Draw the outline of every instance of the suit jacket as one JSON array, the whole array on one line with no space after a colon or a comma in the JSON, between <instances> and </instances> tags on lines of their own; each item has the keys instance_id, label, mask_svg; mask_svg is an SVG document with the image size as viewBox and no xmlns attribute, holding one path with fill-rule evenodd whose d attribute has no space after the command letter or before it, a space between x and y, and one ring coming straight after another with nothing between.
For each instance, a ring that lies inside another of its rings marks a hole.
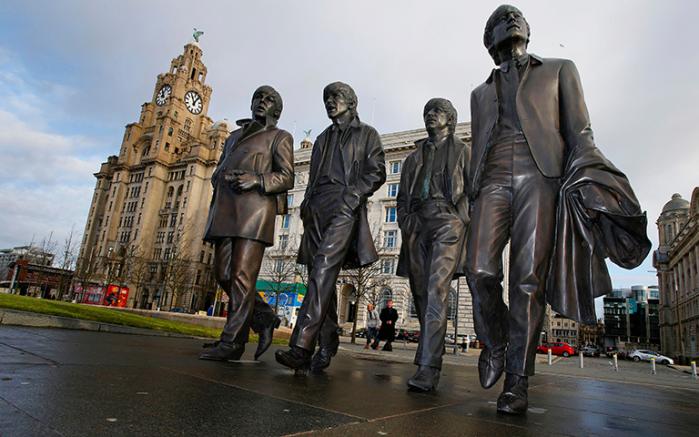
<instances>
[{"instance_id":1,"label":"suit jacket","mask_svg":"<svg viewBox=\"0 0 699 437\"><path fill-rule=\"evenodd\" d=\"M572 61L563 59L546 59L530 54L530 60L520 82L516 98L516 109L522 129L538 168L545 177L561 178L566 155L572 148L594 146L593 137L588 114L577 69ZM489 78L472 92L471 97L472 148L473 158L471 164L472 186L471 193L472 199L477 196L491 136L498 118L499 111L494 69Z\"/></svg>"},{"instance_id":2,"label":"suit jacket","mask_svg":"<svg viewBox=\"0 0 699 437\"><path fill-rule=\"evenodd\" d=\"M223 153L211 179L214 189L204 239L210 241L227 237L236 237L257 240L269 246L274 245L274 232L275 218L278 211L277 195L286 196L286 191L292 188L294 183L293 139L289 133L272 125L265 126L245 124L243 128L235 130L226 140ZM263 187L238 193L233 189L232 184L224 179L224 175L235 170L241 170L262 176Z\"/></svg>"},{"instance_id":3,"label":"suit jacket","mask_svg":"<svg viewBox=\"0 0 699 437\"><path fill-rule=\"evenodd\" d=\"M445 195L455 207L458 214L466 226L470 223L468 190L469 184L469 166L471 159L471 148L454 135L450 135L445 146L448 147L447 154L448 176L445 182L446 191ZM404 160L397 199L397 220L405 241L405 234L415 231L406 226L407 219L411 209L411 203L417 183L417 179L423 164L423 146L427 139L423 139L416 142L416 149ZM407 245L402 243L397 270L397 275L407 277L409 273L409 255ZM456 277L465 275L465 244L456 272Z\"/></svg>"},{"instance_id":4,"label":"suit jacket","mask_svg":"<svg viewBox=\"0 0 699 437\"><path fill-rule=\"evenodd\" d=\"M351 245L344 264L344 268L355 268L370 264L378 259L367 217L366 200L385 182L386 176L384 153L383 147L378 133L374 128L361 122L356 116L343 133L340 139L341 143L341 151L346 189L342 200L356 203L358 218L356 232L352 232L356 237ZM309 178L301 210L302 218L307 204L314 191L315 185L319 177L319 172L325 152L324 147L333 145L328 144L331 133L331 126L323 131L317 138L312 149ZM298 256L298 263L309 265L314 255L304 234L301 241Z\"/></svg>"}]
</instances>

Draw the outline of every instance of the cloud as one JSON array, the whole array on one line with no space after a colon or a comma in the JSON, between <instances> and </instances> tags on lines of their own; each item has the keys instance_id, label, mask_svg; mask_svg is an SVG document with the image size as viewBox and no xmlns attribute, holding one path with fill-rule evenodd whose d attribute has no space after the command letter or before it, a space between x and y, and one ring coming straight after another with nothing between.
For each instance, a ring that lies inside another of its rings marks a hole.
<instances>
[{"instance_id":1,"label":"cloud","mask_svg":"<svg viewBox=\"0 0 699 437\"><path fill-rule=\"evenodd\" d=\"M52 121L61 117L61 111L56 110L56 103L71 95L71 88L41 80L35 80L12 55L5 50L0 52L0 157L0 209L0 247L6 247L27 244L31 241L37 242L54 232L54 240L62 241L74 225L78 230L82 228L89 207L94 179L92 175L104 158L99 151L100 142L86 136L60 132L51 127Z\"/></svg>"}]
</instances>

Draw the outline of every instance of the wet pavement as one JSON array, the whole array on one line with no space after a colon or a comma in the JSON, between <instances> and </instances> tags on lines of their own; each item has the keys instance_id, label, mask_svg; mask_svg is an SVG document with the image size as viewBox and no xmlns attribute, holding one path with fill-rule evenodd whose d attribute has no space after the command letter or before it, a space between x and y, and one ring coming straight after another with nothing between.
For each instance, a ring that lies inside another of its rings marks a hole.
<instances>
[{"instance_id":1,"label":"wet pavement","mask_svg":"<svg viewBox=\"0 0 699 437\"><path fill-rule=\"evenodd\" d=\"M477 382L477 368L471 365L445 364L438 394L419 394L406 392L405 381L416 369L406 361L409 351L369 355L346 344L325 374L298 378L273 360L274 347L257 362L251 361L255 345L250 345L241 363L218 363L197 360L202 340L2 326L0 330L0 436L165 435L226 435L257 436L317 433L324 435L480 435L484 436L551 435L696 435L699 425L699 384L676 385L614 381L610 377L600 380L584 376L561 376L545 372L530 379L530 412L524 417L508 417L495 414L496 390L482 390Z\"/></svg>"}]
</instances>

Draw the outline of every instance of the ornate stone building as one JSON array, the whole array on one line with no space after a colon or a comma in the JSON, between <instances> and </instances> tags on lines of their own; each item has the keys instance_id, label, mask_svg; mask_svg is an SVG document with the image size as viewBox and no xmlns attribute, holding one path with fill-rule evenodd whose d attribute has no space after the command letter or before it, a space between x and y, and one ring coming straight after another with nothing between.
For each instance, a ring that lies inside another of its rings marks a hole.
<instances>
[{"instance_id":1,"label":"ornate stone building","mask_svg":"<svg viewBox=\"0 0 699 437\"><path fill-rule=\"evenodd\" d=\"M113 283L130 287L129 306L144 308L183 306L203 307L207 292L211 300L213 293L211 270L212 248L201 241L207 212L212 193L210 178L229 130L225 122L214 123L207 115L212 89L205 84L207 69L202 60L202 50L195 41L184 46L184 52L172 60L167 71L157 76L151 98L142 105L139 120L126 126L118 156L110 156L95 175L97 180L86 224L76 271L76 281L102 284Z\"/></svg>"},{"instance_id":2,"label":"ornate stone building","mask_svg":"<svg viewBox=\"0 0 699 437\"><path fill-rule=\"evenodd\" d=\"M368 201L368 218L380 257L378 271L368 274L382 277L375 282L382 284L358 299L351 273L343 271L338 281L338 300L337 304L339 320L346 332L350 330L355 317L358 329L364 326L366 314L366 304L371 301L376 302L379 311L388 299L392 299L399 314L397 328L418 329L418 323L407 279L395 276L401 242L401 237L396 218L396 202L403 161L415 148L415 141L427 137L424 128L387 134L381 136L385 151L387 172L387 181ZM301 142L301 148L295 151L295 165L296 177L294 189L289 192L289 214L277 220L277 245L268 251L261 276L269 278L271 270L282 270L283 258L291 259L299 243L303 229L299 209L308 179L312 142L308 137ZM448 333L453 335L455 322L458 326L458 335L474 335L471 296L464 278L453 283L449 297L448 322ZM470 123L458 123L456 132L459 137L470 144ZM296 281L304 281L297 276Z\"/></svg>"},{"instance_id":3,"label":"ornate stone building","mask_svg":"<svg viewBox=\"0 0 699 437\"><path fill-rule=\"evenodd\" d=\"M566 318L552 310L551 306L547 304L543 325L541 342L544 343L565 342L574 347L578 347L579 328L580 324L571 319Z\"/></svg>"},{"instance_id":4,"label":"ornate stone building","mask_svg":"<svg viewBox=\"0 0 699 437\"><path fill-rule=\"evenodd\" d=\"M662 353L686 361L699 358L699 351L697 347L697 338L699 331L699 187L696 187L692 194L690 203L679 194L674 194L669 202L665 204L657 221L659 236L659 247L654 253L653 260L657 273L660 291L660 330Z\"/></svg>"}]
</instances>

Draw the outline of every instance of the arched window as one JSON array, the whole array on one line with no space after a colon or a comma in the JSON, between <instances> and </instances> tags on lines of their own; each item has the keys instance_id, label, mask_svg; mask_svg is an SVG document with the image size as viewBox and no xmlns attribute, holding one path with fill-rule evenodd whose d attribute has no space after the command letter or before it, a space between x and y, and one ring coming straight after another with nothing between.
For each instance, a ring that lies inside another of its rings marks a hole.
<instances>
[{"instance_id":1,"label":"arched window","mask_svg":"<svg viewBox=\"0 0 699 437\"><path fill-rule=\"evenodd\" d=\"M180 185L177 190L177 196L178 198L182 195L183 189L183 187L184 186Z\"/></svg>"},{"instance_id":2,"label":"arched window","mask_svg":"<svg viewBox=\"0 0 699 437\"><path fill-rule=\"evenodd\" d=\"M457 300L455 291L451 288L448 294L447 311L447 320L455 320L458 306L457 305Z\"/></svg>"},{"instance_id":3,"label":"arched window","mask_svg":"<svg viewBox=\"0 0 699 437\"><path fill-rule=\"evenodd\" d=\"M168 136L172 136L173 135L173 131L174 131L172 127L169 127L168 132Z\"/></svg>"},{"instance_id":4,"label":"arched window","mask_svg":"<svg viewBox=\"0 0 699 437\"><path fill-rule=\"evenodd\" d=\"M377 307L379 311L387 306L386 302L393 299L392 291L388 288L384 288L381 293Z\"/></svg>"},{"instance_id":5,"label":"arched window","mask_svg":"<svg viewBox=\"0 0 699 437\"><path fill-rule=\"evenodd\" d=\"M174 193L174 189L172 186L168 188L167 196L168 198L172 198Z\"/></svg>"}]
</instances>

